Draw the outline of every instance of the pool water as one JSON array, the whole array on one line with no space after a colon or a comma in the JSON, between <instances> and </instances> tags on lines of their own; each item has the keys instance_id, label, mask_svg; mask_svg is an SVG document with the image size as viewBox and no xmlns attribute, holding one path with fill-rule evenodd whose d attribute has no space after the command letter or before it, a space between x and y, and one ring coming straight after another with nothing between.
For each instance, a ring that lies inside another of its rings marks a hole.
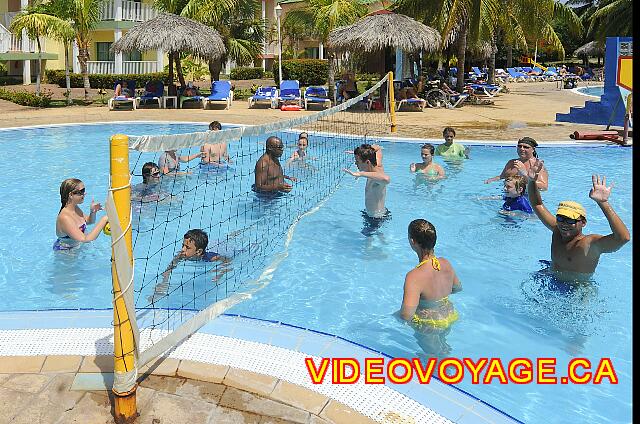
<instances>
[{"instance_id":1,"label":"pool water","mask_svg":"<svg viewBox=\"0 0 640 424\"><path fill-rule=\"evenodd\" d=\"M269 285L229 312L284 322L335 334L395 356L501 357L505 363L516 357L558 357L558 376L571 357L586 357L596 364L601 357L611 357L620 383L595 385L503 385L473 386L467 378L459 387L524 422L621 423L631 421L631 243L602 258L592 282L573 289L554 285L537 272L545 267L540 261L549 259L550 232L534 218L505 217L497 213L502 201L486 199L501 194L501 184L484 185L484 180L499 173L506 161L515 156L515 147L471 147L471 160L449 164L437 159L446 169L447 179L434 183L409 173L409 163L421 160L416 144L384 143L384 167L392 179L386 201L393 218L371 237L363 236L364 181L344 175L337 190L317 211L303 218L296 228L286 259L277 268ZM87 187L86 208L93 197L102 202L108 183L108 136L123 129L121 125L92 125L0 131L0 154L11 159L11 166L0 167L0 186L5 199L0 208L5 223L0 239L0 288L5 299L2 310L110 307L109 239L103 236L71 255L56 255L51 249L59 203L59 182L72 175L82 179ZM401 304L404 275L418 263L407 241L407 223L416 218L426 218L436 226L438 237L436 253L450 260L462 282L463 291L450 297L461 317L446 334L422 335L394 317ZM601 210L588 197L593 172L604 174L615 184L610 202L632 232L631 151L613 147L538 148L539 153L550 173L550 189L543 197L550 210L561 200L574 199L584 204L588 215L587 232L607 234L610 230ZM177 133L205 129L199 125L127 124L128 134ZM309 153L313 155L313 136Z\"/></svg>"},{"instance_id":2,"label":"pool water","mask_svg":"<svg viewBox=\"0 0 640 424\"><path fill-rule=\"evenodd\" d=\"M577 91L585 95L599 97L603 95L604 93L604 86L590 86L588 87L583 87L578 89Z\"/></svg>"}]
</instances>

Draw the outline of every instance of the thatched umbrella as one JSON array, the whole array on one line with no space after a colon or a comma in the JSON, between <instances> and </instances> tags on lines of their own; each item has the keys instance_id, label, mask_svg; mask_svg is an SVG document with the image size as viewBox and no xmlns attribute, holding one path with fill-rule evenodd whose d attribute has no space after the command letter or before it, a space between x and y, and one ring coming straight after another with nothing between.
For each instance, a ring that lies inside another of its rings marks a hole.
<instances>
[{"instance_id":1,"label":"thatched umbrella","mask_svg":"<svg viewBox=\"0 0 640 424\"><path fill-rule=\"evenodd\" d=\"M574 51L574 55L578 57L600 57L604 56L605 49L603 44L597 41L592 41L585 44Z\"/></svg>"},{"instance_id":2,"label":"thatched umbrella","mask_svg":"<svg viewBox=\"0 0 640 424\"><path fill-rule=\"evenodd\" d=\"M354 51L354 52L363 51L369 53L383 50L388 47L397 48L409 53L422 52L435 52L440 48L441 37L438 31L419 22L407 16L385 10L381 10L369 14L354 24L335 29L329 34L327 46L337 52Z\"/></svg>"},{"instance_id":3,"label":"thatched umbrella","mask_svg":"<svg viewBox=\"0 0 640 424\"><path fill-rule=\"evenodd\" d=\"M223 40L216 30L199 22L173 14L163 13L150 20L136 24L119 40L112 45L111 49L114 53L153 50L161 49L169 54L169 73L170 85L173 80L173 70L171 58L182 52L188 52L198 58L205 60L216 60L222 57L226 52Z\"/></svg>"}]
</instances>

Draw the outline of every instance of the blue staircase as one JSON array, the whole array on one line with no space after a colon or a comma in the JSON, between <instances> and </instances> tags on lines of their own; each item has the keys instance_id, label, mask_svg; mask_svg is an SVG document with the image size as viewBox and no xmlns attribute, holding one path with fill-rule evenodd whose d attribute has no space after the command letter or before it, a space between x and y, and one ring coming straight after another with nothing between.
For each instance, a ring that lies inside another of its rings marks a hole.
<instances>
[{"instance_id":1,"label":"blue staircase","mask_svg":"<svg viewBox=\"0 0 640 424\"><path fill-rule=\"evenodd\" d=\"M588 124L624 126L625 105L617 83L618 42L632 42L632 37L607 37L605 48L605 73L604 94L600 97L600 101L587 100L583 107L571 107L569 113L565 114L561 113L556 113L556 121L561 122L568 122Z\"/></svg>"}]
</instances>

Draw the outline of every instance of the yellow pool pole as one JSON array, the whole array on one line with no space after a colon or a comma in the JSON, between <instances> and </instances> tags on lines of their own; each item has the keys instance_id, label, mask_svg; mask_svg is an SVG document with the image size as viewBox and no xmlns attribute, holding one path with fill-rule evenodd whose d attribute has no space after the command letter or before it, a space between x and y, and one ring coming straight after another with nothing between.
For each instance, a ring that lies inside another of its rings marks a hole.
<instances>
[{"instance_id":1,"label":"yellow pool pole","mask_svg":"<svg viewBox=\"0 0 640 424\"><path fill-rule=\"evenodd\" d=\"M391 122L391 132L394 133L396 132L396 120L395 107L394 88L394 84L393 73L391 70L388 74L388 78L387 82L388 90L389 105Z\"/></svg>"},{"instance_id":2,"label":"yellow pool pole","mask_svg":"<svg viewBox=\"0 0 640 424\"><path fill-rule=\"evenodd\" d=\"M111 184L113 188L113 197L121 228L125 231L124 238L129 256L132 259L132 237L130 225L131 218L130 214L131 206L130 200L129 145L127 135L117 134L111 137L110 150L110 162ZM119 376L130 375L135 369L135 344L132 326L129 316L129 312L134 313L134 311L127 311L116 269L114 258L115 254L112 248L112 278L114 301L114 371L116 381ZM115 423L129 422L138 415L136 405L136 394L137 384L134 377L129 387L116 389L115 385L112 390L115 396ZM120 378L126 380L131 378Z\"/></svg>"}]
</instances>

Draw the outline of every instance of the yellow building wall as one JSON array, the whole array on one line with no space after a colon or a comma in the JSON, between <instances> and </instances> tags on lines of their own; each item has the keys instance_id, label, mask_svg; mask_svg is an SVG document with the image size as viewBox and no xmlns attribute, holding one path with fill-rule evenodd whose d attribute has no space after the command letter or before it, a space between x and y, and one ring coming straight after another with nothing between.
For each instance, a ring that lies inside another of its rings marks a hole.
<instances>
[{"instance_id":1,"label":"yellow building wall","mask_svg":"<svg viewBox=\"0 0 640 424\"><path fill-rule=\"evenodd\" d=\"M46 39L45 43L45 51L48 53L54 53L58 55L58 60L47 60L46 69L64 69L64 44L58 41L50 39ZM70 65L71 67L71 48L70 50L70 58L69 56Z\"/></svg>"}]
</instances>

